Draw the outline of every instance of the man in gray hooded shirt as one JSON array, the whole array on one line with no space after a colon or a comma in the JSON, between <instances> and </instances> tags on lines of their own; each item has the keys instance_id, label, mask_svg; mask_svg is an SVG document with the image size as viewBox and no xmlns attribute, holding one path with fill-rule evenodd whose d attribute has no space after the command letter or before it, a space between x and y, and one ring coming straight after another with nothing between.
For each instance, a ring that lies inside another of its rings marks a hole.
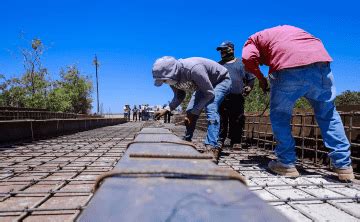
<instances>
[{"instance_id":1,"label":"man in gray hooded shirt","mask_svg":"<svg viewBox=\"0 0 360 222\"><path fill-rule=\"evenodd\" d=\"M217 161L220 150L217 142L219 134L220 120L218 109L225 96L229 93L231 82L229 74L227 69L216 62L205 58L194 57L176 60L174 57L166 56L156 60L153 66L152 73L155 80L155 86L160 86L164 83L169 84L174 93L174 97L167 108L155 114L155 117L158 118L175 109L185 99L186 91L194 92L186 110L186 116L185 120L186 130L184 140L191 141L198 117L203 108L205 108L208 124L207 136L205 140L206 152L214 155L214 161Z\"/></svg>"}]
</instances>

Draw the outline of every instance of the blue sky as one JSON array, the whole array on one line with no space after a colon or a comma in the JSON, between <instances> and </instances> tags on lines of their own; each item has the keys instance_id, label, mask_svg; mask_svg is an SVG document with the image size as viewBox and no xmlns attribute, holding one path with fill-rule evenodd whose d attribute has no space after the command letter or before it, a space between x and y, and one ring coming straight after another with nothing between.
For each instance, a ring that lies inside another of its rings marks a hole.
<instances>
[{"instance_id":1,"label":"blue sky","mask_svg":"<svg viewBox=\"0 0 360 222\"><path fill-rule=\"evenodd\" d=\"M25 38L29 40L35 37L39 38L49 47L43 57L43 65L48 68L53 80L58 77L60 68L68 65L77 64L82 73L95 78L95 72L92 62L95 52L101 64L99 72L100 80L100 98L105 112L121 112L124 103L137 104L163 104L172 99L172 93L168 86L154 87L151 72L152 65L156 58L166 55L170 55L180 58L199 56L219 61L219 55L214 48L224 40L230 40L235 43L237 56L241 56L241 48L248 36L263 29L283 24L288 24L300 27L320 38L334 60L332 66L338 93L347 90L360 90L360 16L358 11L360 4L356 1L242 1L238 0L230 1L184 1L158 0L106 1L49 0L37 1L2 0L0 7L1 11L0 18L1 25L0 44L0 72L8 77L19 76L23 73L22 61L19 50L26 42L20 39L20 33L24 33Z\"/></svg>"}]
</instances>

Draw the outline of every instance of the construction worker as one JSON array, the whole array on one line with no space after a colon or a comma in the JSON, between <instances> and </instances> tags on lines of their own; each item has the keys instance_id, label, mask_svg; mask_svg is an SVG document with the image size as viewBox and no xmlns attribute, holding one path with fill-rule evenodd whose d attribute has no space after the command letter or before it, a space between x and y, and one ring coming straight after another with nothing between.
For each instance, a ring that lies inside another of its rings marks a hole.
<instances>
[{"instance_id":1,"label":"construction worker","mask_svg":"<svg viewBox=\"0 0 360 222\"><path fill-rule=\"evenodd\" d=\"M124 117L126 120L130 120L129 107L130 106L126 105L123 107L124 113Z\"/></svg>"},{"instance_id":2,"label":"construction worker","mask_svg":"<svg viewBox=\"0 0 360 222\"><path fill-rule=\"evenodd\" d=\"M142 111L143 109L141 105L139 105L138 113L138 117L139 121L142 121Z\"/></svg>"},{"instance_id":3,"label":"construction worker","mask_svg":"<svg viewBox=\"0 0 360 222\"><path fill-rule=\"evenodd\" d=\"M138 115L138 110L135 104L132 110L133 114L133 121L137 121L138 117L137 119Z\"/></svg>"},{"instance_id":4,"label":"construction worker","mask_svg":"<svg viewBox=\"0 0 360 222\"><path fill-rule=\"evenodd\" d=\"M171 112L169 112L165 114L164 117L164 123L170 123L171 115L172 115ZM165 103L163 106L163 108L164 110L167 106Z\"/></svg>"},{"instance_id":5,"label":"construction worker","mask_svg":"<svg viewBox=\"0 0 360 222\"><path fill-rule=\"evenodd\" d=\"M127 113L128 119L129 122L131 118L131 110L130 105L127 105L127 109L128 115Z\"/></svg>"},{"instance_id":6,"label":"construction worker","mask_svg":"<svg viewBox=\"0 0 360 222\"><path fill-rule=\"evenodd\" d=\"M213 155L213 161L217 162L220 152L220 148L217 143L220 125L220 118L218 113L218 109L221 103L230 90L231 82L229 74L227 69L214 61L205 58L195 57L176 60L174 57L166 56L156 60L153 66L152 73L155 80L155 86L160 86L164 83L169 84L174 93L174 97L167 108L161 110L155 114L155 118L159 118L172 110L176 109L185 98L187 91L194 92L186 109L186 117L184 121L186 126L186 130L184 140L191 141L198 117L203 108L207 108L205 110L208 123L207 134L205 141L205 153Z\"/></svg>"},{"instance_id":7,"label":"construction worker","mask_svg":"<svg viewBox=\"0 0 360 222\"><path fill-rule=\"evenodd\" d=\"M245 122L244 109L244 103L245 101L244 96L248 95L252 89L254 85L255 76L248 72L246 72L241 59L235 58L234 51L234 44L229 41L225 41L218 46L216 50L220 52L221 57L221 61L219 63L228 69L232 83L231 89L229 94L225 98L221 105L219 110L220 116L220 131L218 144L222 147L227 137L231 138L230 139L230 146L232 147L236 144L240 144L243 132Z\"/></svg>"},{"instance_id":8,"label":"construction worker","mask_svg":"<svg viewBox=\"0 0 360 222\"><path fill-rule=\"evenodd\" d=\"M277 161L271 161L268 166L270 170L281 175L291 176L295 177L300 175L295 167L296 158L295 147L295 141L292 136L290 123L292 116L292 109L297 99L304 97L309 101L313 108L317 122L321 130L322 136L326 147L330 149L329 156L332 161L332 165L340 180L350 180L354 178L350 157L349 142L345 134L344 128L340 117L334 105L335 93L334 78L330 66L332 59L319 39L299 28L292 26L284 25L260 31L249 37L243 48L242 56L244 65L249 72L254 73L259 80L260 86L264 92L267 90L267 81L259 69L259 65L265 64L270 67L269 74L271 86L270 99L270 117L273 131L277 144L275 151L277 157Z\"/></svg>"}]
</instances>

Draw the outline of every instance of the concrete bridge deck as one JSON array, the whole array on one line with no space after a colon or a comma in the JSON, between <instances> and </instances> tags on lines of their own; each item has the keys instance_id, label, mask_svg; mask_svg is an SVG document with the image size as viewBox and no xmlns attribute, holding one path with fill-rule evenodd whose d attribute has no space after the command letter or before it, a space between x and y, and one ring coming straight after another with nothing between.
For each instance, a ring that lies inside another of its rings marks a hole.
<instances>
[{"instance_id":1,"label":"concrete bridge deck","mask_svg":"<svg viewBox=\"0 0 360 222\"><path fill-rule=\"evenodd\" d=\"M92 197L91 188L97 176L112 169L119 160L126 149L127 144L131 142L136 134L143 126L162 127L170 129L178 136L183 135L184 127L171 124L162 124L150 122L131 122L87 131L28 143L9 145L0 148L0 221L73 221ZM293 221L360 221L360 186L359 181L349 184L341 183L335 178L333 173L322 167L314 167L309 164L304 164L300 166L302 176L296 179L287 178L269 173L266 168L267 161L275 157L268 151L250 147L239 149L225 149L220 158L219 165L223 167L233 169L246 177L251 190L260 196ZM195 130L194 142L200 150L204 132Z\"/></svg>"}]
</instances>

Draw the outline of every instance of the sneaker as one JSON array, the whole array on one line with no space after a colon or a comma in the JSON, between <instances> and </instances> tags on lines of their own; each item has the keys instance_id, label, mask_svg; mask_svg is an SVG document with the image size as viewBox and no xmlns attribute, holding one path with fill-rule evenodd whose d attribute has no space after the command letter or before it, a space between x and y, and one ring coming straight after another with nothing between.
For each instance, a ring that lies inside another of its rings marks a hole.
<instances>
[{"instance_id":1,"label":"sneaker","mask_svg":"<svg viewBox=\"0 0 360 222\"><path fill-rule=\"evenodd\" d=\"M350 181L354 179L355 178L353 173L353 169L351 165L350 167L342 168L335 168L334 170L338 175L339 180L344 181Z\"/></svg>"},{"instance_id":2,"label":"sneaker","mask_svg":"<svg viewBox=\"0 0 360 222\"><path fill-rule=\"evenodd\" d=\"M205 149L204 153L209 154L213 156L212 161L217 164L218 162L219 156L221 149L219 148L214 147L210 145L206 145L205 147L207 148Z\"/></svg>"},{"instance_id":3,"label":"sneaker","mask_svg":"<svg viewBox=\"0 0 360 222\"><path fill-rule=\"evenodd\" d=\"M300 176L299 172L297 170L294 165L287 165L282 163L278 161L273 160L269 162L268 166L271 171L280 175L285 176L292 177L296 177Z\"/></svg>"}]
</instances>

